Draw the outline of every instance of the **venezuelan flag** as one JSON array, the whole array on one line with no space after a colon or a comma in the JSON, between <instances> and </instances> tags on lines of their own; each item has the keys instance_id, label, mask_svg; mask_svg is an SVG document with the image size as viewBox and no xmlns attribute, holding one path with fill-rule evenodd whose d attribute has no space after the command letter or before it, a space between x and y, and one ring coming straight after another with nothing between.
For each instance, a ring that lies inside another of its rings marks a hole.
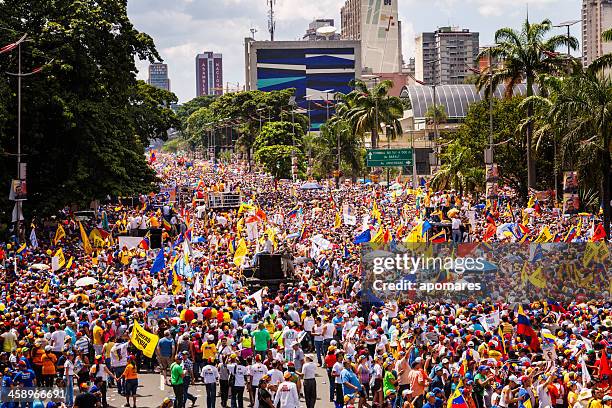
<instances>
[{"instance_id":1,"label":"venezuelan flag","mask_svg":"<svg viewBox=\"0 0 612 408\"><path fill-rule=\"evenodd\" d=\"M530 320L524 312L522 305L519 305L517 313L518 314L517 319L518 319L517 326L517 334L526 336L530 338L529 348L533 350L539 350L540 346L538 337L531 324Z\"/></svg>"},{"instance_id":2,"label":"venezuelan flag","mask_svg":"<svg viewBox=\"0 0 612 408\"><path fill-rule=\"evenodd\" d=\"M449 399L447 404L447 408L468 408L468 404L466 402L461 392L459 387L457 387L454 392Z\"/></svg>"}]
</instances>

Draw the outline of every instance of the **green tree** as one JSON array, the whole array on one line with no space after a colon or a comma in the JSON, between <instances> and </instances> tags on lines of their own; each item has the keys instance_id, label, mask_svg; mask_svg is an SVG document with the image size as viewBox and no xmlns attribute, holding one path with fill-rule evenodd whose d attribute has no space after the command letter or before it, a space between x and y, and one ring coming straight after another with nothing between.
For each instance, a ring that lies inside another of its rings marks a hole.
<instances>
[{"instance_id":1,"label":"green tree","mask_svg":"<svg viewBox=\"0 0 612 408\"><path fill-rule=\"evenodd\" d=\"M303 172L304 162L304 157L302 152L298 149L292 146L282 145L275 145L271 146L266 146L261 148L255 152L255 159L263 166L266 171L277 179L288 179L292 177L291 173L292 157L296 158L298 165L298 170Z\"/></svg>"},{"instance_id":2,"label":"green tree","mask_svg":"<svg viewBox=\"0 0 612 408\"><path fill-rule=\"evenodd\" d=\"M434 119L436 124L446 123L448 119L445 106L443 105L430 105L425 114L425 118L428 125L434 125Z\"/></svg>"},{"instance_id":3,"label":"green tree","mask_svg":"<svg viewBox=\"0 0 612 408\"><path fill-rule=\"evenodd\" d=\"M28 200L24 207L26 218L32 213L51 214L68 203L88 204L91 199L114 195L129 195L155 190L155 173L146 164L144 150L150 140L164 134L166 129L175 125L174 118L165 109L165 103L176 98L168 94L161 94L137 83L135 57L152 61L160 60L151 37L136 30L128 19L125 0L82 0L77 2L70 0L7 0L0 3L0 45L16 41L26 31L29 39L22 46L22 65L25 72L43 66L41 71L23 79L22 151L28 164ZM16 118L16 78L6 78L0 86L0 149L5 152L15 152ZM0 184L6 186L15 173L15 161L3 159L0 163ZM0 55L0 65L4 71L17 71L16 50ZM12 205L3 201L3 209ZM11 211L2 211L9 216Z\"/></svg>"},{"instance_id":4,"label":"green tree","mask_svg":"<svg viewBox=\"0 0 612 408\"><path fill-rule=\"evenodd\" d=\"M291 122L282 121L278 122L268 122L263 125L261 132L259 132L253 145L253 149L256 151L264 147L276 145L281 145L294 146L301 150L302 146L303 130L299 125L293 125Z\"/></svg>"},{"instance_id":5,"label":"green tree","mask_svg":"<svg viewBox=\"0 0 612 408\"><path fill-rule=\"evenodd\" d=\"M361 174L363 174L364 162L364 153L360 138L356 137L352 130L350 124L345 120L339 119L337 120L332 120L321 126L320 132L314 137L313 142L314 172L317 178L329 177L332 172L337 169L338 163L338 138L340 142L340 170L355 180Z\"/></svg>"},{"instance_id":6,"label":"green tree","mask_svg":"<svg viewBox=\"0 0 612 408\"><path fill-rule=\"evenodd\" d=\"M490 88L496 89L498 84L505 83L507 96L512 95L514 86L526 80L527 93L528 97L534 95L534 84L546 74L560 74L567 65L567 58L554 52L557 48L570 46L573 50L577 48L578 42L576 38L563 35L554 35L545 39L548 32L553 28L550 20L545 20L540 23L531 24L527 18L520 32L510 28L503 28L498 30L495 35L495 45L490 49L483 50L479 57L490 57L505 61L499 69L491 68L482 72L477 82L479 89L485 89L485 93L488 95ZM528 120L526 124L526 139L525 148L527 159L528 185L531 189L536 187L536 164L532 145L534 108L531 102L526 105L526 116Z\"/></svg>"},{"instance_id":7,"label":"green tree","mask_svg":"<svg viewBox=\"0 0 612 408\"><path fill-rule=\"evenodd\" d=\"M475 158L479 152L474 152L471 147L463 145L461 140L454 140L444 149L441 158L442 164L440 168L432 178L431 183L435 190L455 189L462 193L465 191L473 191L484 184L484 169Z\"/></svg>"},{"instance_id":8,"label":"green tree","mask_svg":"<svg viewBox=\"0 0 612 408\"><path fill-rule=\"evenodd\" d=\"M336 98L342 100L341 104L338 108L343 116L351 123L354 132L363 138L368 131L371 135L371 144L374 149L378 145L379 133L383 131L381 124L385 124L390 130L390 134L392 138L402 134L402 129L399 120L403 115L404 108L400 98L389 95L389 90L393 87L393 82L388 80L383 81L377 84L371 89L362 81L358 80L353 82L354 90L346 95L338 94Z\"/></svg>"},{"instance_id":9,"label":"green tree","mask_svg":"<svg viewBox=\"0 0 612 408\"><path fill-rule=\"evenodd\" d=\"M177 116L183 125L186 126L187 124L187 120L193 113L201 108L205 108L210 106L217 96L210 95L203 95L196 97L185 103L179 106L176 111Z\"/></svg>"},{"instance_id":10,"label":"green tree","mask_svg":"<svg viewBox=\"0 0 612 408\"><path fill-rule=\"evenodd\" d=\"M550 110L549 119L562 129L561 148L562 157L566 158L571 157L576 166L583 181L596 180L598 185L600 201L604 209L603 223L607 236L610 237L610 174L612 167L611 155L612 145L612 82L609 76L603 74L601 69L602 61L596 61L586 69L581 69L572 76L563 81Z\"/></svg>"}]
</instances>

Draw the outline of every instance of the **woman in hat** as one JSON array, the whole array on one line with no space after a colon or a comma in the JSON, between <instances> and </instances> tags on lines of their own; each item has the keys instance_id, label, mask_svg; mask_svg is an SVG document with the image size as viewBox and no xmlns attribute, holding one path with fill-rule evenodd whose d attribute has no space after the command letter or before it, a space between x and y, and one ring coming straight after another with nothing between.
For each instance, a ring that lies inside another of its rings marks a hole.
<instances>
[{"instance_id":1,"label":"woman in hat","mask_svg":"<svg viewBox=\"0 0 612 408\"><path fill-rule=\"evenodd\" d=\"M102 355L96 355L90 370L90 375L94 383L98 388L101 394L101 400L103 408L106 408L108 405L106 397L107 391L108 377L115 378L114 374L111 371L105 364L104 359Z\"/></svg>"}]
</instances>

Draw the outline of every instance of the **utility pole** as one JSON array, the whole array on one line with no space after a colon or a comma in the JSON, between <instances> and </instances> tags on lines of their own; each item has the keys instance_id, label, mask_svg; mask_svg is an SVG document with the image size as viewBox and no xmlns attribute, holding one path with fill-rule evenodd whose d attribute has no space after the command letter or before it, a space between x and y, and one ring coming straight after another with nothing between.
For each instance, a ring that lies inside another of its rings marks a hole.
<instances>
[{"instance_id":1,"label":"utility pole","mask_svg":"<svg viewBox=\"0 0 612 408\"><path fill-rule=\"evenodd\" d=\"M268 19L268 28L270 35L270 41L274 41L275 24L274 17L274 7L276 0L267 0L268 6L269 4Z\"/></svg>"},{"instance_id":2,"label":"utility pole","mask_svg":"<svg viewBox=\"0 0 612 408\"><path fill-rule=\"evenodd\" d=\"M251 37L254 41L255 39L255 34L259 31L255 28L251 28L250 31L251 33Z\"/></svg>"}]
</instances>

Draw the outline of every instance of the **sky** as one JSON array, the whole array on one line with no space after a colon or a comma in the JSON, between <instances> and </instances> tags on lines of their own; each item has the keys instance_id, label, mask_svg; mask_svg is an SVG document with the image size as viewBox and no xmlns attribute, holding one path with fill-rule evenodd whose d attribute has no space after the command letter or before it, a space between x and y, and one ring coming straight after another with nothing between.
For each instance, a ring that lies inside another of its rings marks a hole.
<instances>
[{"instance_id":1,"label":"sky","mask_svg":"<svg viewBox=\"0 0 612 408\"><path fill-rule=\"evenodd\" d=\"M267 11L266 0L128 0L128 14L135 28L152 36L160 55L168 65L171 88L182 103L195 97L195 54L210 51L223 54L224 86L229 82L230 90L243 86L245 81L244 58L244 38L250 36L251 27L258 30L254 37L258 40L270 39L267 30ZM398 0L400 18L402 25L403 56L405 61L414 55L414 36L421 32L430 32L441 26L457 26L480 32L480 46L492 44L496 29L503 27L520 28L528 8L530 21L540 21L547 18L555 24L580 18L582 0L530 0L528 4L521 0ZM340 9L345 0L276 0L276 40L297 40L302 38L310 22L316 18L334 18L336 27L340 27ZM148 62L137 61L138 78L146 80ZM572 35L580 39L580 23L572 27ZM555 33L565 33L566 29L555 28Z\"/></svg>"}]
</instances>

